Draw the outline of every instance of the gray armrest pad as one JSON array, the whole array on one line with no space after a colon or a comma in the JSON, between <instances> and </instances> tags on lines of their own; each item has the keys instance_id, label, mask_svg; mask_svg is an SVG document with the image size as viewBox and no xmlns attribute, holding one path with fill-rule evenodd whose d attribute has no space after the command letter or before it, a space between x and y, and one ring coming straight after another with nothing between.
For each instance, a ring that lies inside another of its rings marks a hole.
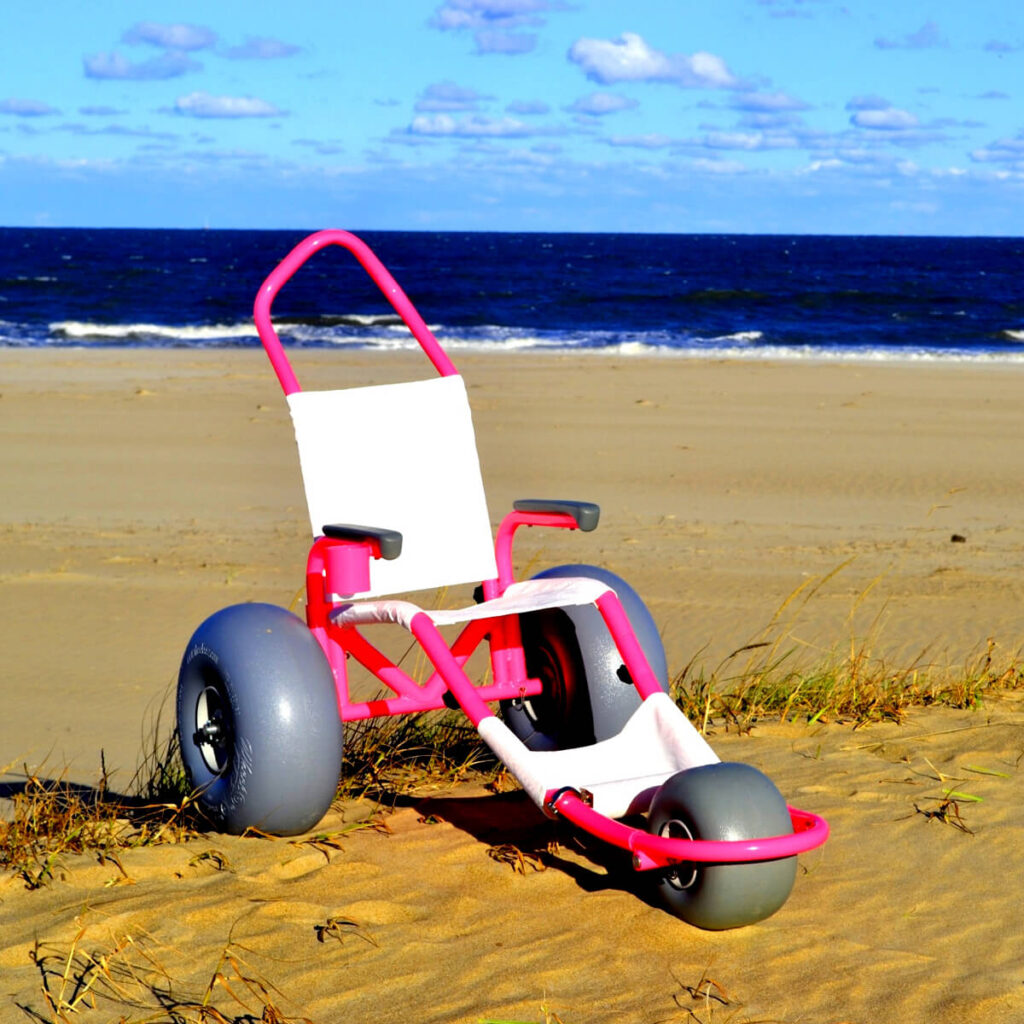
<instances>
[{"instance_id":1,"label":"gray armrest pad","mask_svg":"<svg viewBox=\"0 0 1024 1024\"><path fill-rule=\"evenodd\" d=\"M598 524L600 512L599 506L592 502L568 500L526 499L514 501L513 506L516 511L525 512L567 514L573 517L581 531L588 532L596 528Z\"/></svg>"},{"instance_id":2,"label":"gray armrest pad","mask_svg":"<svg viewBox=\"0 0 1024 1024\"><path fill-rule=\"evenodd\" d=\"M328 524L323 527L323 536L334 539L356 541L374 541L378 544L382 558L388 560L396 559L401 553L403 538L400 532L387 529L346 524Z\"/></svg>"}]
</instances>

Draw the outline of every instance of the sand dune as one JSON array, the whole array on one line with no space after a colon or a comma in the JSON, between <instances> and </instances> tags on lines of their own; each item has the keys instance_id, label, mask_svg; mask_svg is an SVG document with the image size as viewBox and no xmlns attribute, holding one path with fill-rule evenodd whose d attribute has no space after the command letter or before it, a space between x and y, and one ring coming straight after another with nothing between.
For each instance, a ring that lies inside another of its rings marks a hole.
<instances>
[{"instance_id":1,"label":"sand dune","mask_svg":"<svg viewBox=\"0 0 1024 1024\"><path fill-rule=\"evenodd\" d=\"M918 710L902 726L760 722L749 737L717 729L710 739L722 758L747 761L767 772L791 802L829 817L834 835L823 850L804 856L792 898L769 922L725 934L699 932L658 910L637 878L553 827L519 794L493 794L474 781L415 795L381 817L368 802L339 804L320 826L338 845L209 836L183 845L140 849L103 864L88 856L65 858L54 883L31 893L15 878L0 881L0 1020L55 1019L42 990L80 1001L69 1020L189 1019L218 971L212 999L229 1020L272 1003L287 1015L323 1021L543 1021L545 1008L563 1021L1019 1021L1024 1011L1023 938L1014 886L1020 855L1024 710L1009 696L974 711ZM807 602L792 601L776 628L807 663L862 640L894 664L960 665L991 638L1007 654L1020 646L1024 556L1019 470L1024 455L1019 370L991 367L715 364L664 360L464 359L494 519L518 496L558 495L599 501L603 525L590 536L530 533L518 550L523 567L576 560L605 563L635 583L662 626L671 669L712 670L762 629L800 584L827 579ZM306 542L300 485L284 404L259 352L0 352L0 466L6 483L0 546L5 605L0 627L6 686L0 726L0 765L28 766L92 785L104 759L114 787L125 786L152 736L154 710L173 682L186 638L205 615L236 600L297 601ZM299 377L324 386L402 378L410 358L301 353ZM951 789L961 818L938 812Z\"/></svg>"}]
</instances>

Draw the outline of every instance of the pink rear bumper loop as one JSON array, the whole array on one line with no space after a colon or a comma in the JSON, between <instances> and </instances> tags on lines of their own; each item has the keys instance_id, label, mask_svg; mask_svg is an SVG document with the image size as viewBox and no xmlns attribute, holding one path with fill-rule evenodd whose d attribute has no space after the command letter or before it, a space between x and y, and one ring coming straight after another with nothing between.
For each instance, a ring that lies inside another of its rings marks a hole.
<instances>
[{"instance_id":1,"label":"pink rear bumper loop","mask_svg":"<svg viewBox=\"0 0 1024 1024\"><path fill-rule=\"evenodd\" d=\"M575 790L552 791L545 804L551 811L569 820L587 832L613 845L632 852L635 870L653 870L687 862L714 863L742 863L787 858L816 848L827 840L829 833L827 822L816 815L790 807L789 812L793 827L793 834L748 840L725 841L670 839L653 835L641 829L631 827L597 813L584 802Z\"/></svg>"}]
</instances>

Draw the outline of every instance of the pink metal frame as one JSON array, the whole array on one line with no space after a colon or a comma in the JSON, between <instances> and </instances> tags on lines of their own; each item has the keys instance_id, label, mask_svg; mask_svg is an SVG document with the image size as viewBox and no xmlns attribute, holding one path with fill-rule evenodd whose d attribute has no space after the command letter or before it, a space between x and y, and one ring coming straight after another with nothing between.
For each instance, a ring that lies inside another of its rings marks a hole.
<instances>
[{"instance_id":1,"label":"pink metal frame","mask_svg":"<svg viewBox=\"0 0 1024 1024\"><path fill-rule=\"evenodd\" d=\"M382 557L377 543L317 537L311 547L306 568L307 624L322 647L334 674L340 718L345 722L446 708L445 695L450 693L475 726L494 713L487 702L536 696L542 691L542 682L527 675L517 616L504 616L470 621L451 645L424 611L414 615L408 627L435 669L426 682L417 682L364 637L355 625L338 625L331 617L337 606L331 595L367 589L370 558ZM566 789L548 793L544 808L549 814L562 816L599 838L632 853L634 866L641 871L688 861L740 862L788 857L820 845L828 836L828 825L819 817L791 808L794 834L746 842L667 839L621 824L593 811L577 791ZM349 232L328 229L309 236L297 245L266 279L255 300L254 317L259 335L285 395L302 390L271 321L271 307L280 289L311 256L327 246L338 245L352 253L385 295L442 377L459 373L396 281L366 244ZM578 529L571 514L513 511L504 518L495 536L497 577L482 583L485 601L500 597L514 580L512 550L514 535L522 525ZM642 699L662 691L615 593L607 592L596 603ZM372 673L394 696L354 702L349 694L347 661L350 656ZM488 641L494 682L475 686L463 670L466 662L483 641Z\"/></svg>"}]
</instances>

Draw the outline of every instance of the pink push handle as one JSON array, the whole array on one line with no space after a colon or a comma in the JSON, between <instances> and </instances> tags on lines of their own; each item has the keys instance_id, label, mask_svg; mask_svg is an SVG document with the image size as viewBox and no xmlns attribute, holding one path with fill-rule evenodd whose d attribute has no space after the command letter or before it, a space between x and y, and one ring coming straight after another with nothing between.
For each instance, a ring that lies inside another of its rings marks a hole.
<instances>
[{"instance_id":1,"label":"pink push handle","mask_svg":"<svg viewBox=\"0 0 1024 1024\"><path fill-rule=\"evenodd\" d=\"M254 307L254 319L260 338L285 394L291 394L301 389L271 320L271 307L280 289L312 255L327 245L339 245L352 253L377 285L409 329L441 376L457 375L457 370L402 289L368 246L354 234L340 230L323 230L310 235L297 244L266 279L258 292Z\"/></svg>"}]
</instances>

